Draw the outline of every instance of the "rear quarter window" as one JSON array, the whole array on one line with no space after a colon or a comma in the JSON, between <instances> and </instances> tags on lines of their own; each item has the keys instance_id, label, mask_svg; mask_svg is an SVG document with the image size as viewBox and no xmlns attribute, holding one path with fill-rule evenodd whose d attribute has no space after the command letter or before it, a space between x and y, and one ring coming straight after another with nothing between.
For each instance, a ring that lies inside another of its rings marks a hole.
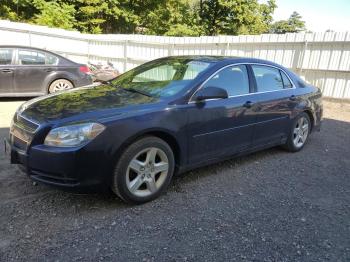
<instances>
[{"instance_id":1,"label":"rear quarter window","mask_svg":"<svg viewBox=\"0 0 350 262\"><path fill-rule=\"evenodd\" d=\"M282 71L280 71L282 77L283 83L284 88L292 88L293 86L291 82L284 72Z\"/></svg>"}]
</instances>

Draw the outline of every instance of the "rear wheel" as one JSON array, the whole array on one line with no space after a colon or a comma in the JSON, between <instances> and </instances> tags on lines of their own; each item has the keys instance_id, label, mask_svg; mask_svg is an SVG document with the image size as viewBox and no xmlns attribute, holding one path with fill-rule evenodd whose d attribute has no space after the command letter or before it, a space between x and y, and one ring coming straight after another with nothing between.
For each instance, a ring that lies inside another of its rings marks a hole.
<instances>
[{"instance_id":1,"label":"rear wheel","mask_svg":"<svg viewBox=\"0 0 350 262\"><path fill-rule=\"evenodd\" d=\"M60 91L61 91L73 88L73 84L69 81L65 79L57 79L50 84L49 88L49 92L50 94L53 93Z\"/></svg>"},{"instance_id":2,"label":"rear wheel","mask_svg":"<svg viewBox=\"0 0 350 262\"><path fill-rule=\"evenodd\" d=\"M292 125L288 139L285 145L286 149L292 152L296 152L302 149L307 141L308 138L311 130L311 122L309 117L307 113L302 113L296 117Z\"/></svg>"},{"instance_id":3,"label":"rear wheel","mask_svg":"<svg viewBox=\"0 0 350 262\"><path fill-rule=\"evenodd\" d=\"M117 163L114 173L112 189L117 195L127 202L139 204L150 201L158 197L168 186L171 180L174 170L174 155L169 145L164 141L156 137L145 137L131 144L124 152Z\"/></svg>"}]
</instances>

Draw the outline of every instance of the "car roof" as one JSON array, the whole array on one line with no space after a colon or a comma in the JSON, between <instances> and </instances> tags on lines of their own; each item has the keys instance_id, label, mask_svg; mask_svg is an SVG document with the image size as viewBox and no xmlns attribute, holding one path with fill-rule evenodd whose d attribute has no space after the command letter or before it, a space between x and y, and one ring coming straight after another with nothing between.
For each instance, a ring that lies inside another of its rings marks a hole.
<instances>
[{"instance_id":1,"label":"car roof","mask_svg":"<svg viewBox=\"0 0 350 262\"><path fill-rule=\"evenodd\" d=\"M59 58L72 63L76 63L72 61L71 60L64 57L63 56L56 53L48 50L35 47L28 46L16 45L0 45L0 48L15 48L28 49L33 50L40 51L44 52L49 53L58 57L60 57Z\"/></svg>"},{"instance_id":2,"label":"car roof","mask_svg":"<svg viewBox=\"0 0 350 262\"><path fill-rule=\"evenodd\" d=\"M233 63L255 63L262 64L271 65L285 69L284 68L284 67L271 61L266 60L262 59L244 57L232 56L213 56L193 55L186 55L184 56L175 56L165 57L165 59L168 58L172 58L188 60L199 61L215 63L222 63L226 64Z\"/></svg>"},{"instance_id":3,"label":"car roof","mask_svg":"<svg viewBox=\"0 0 350 262\"><path fill-rule=\"evenodd\" d=\"M207 62L215 64L217 68L232 64L256 64L269 65L283 70L291 78L294 83L298 83L299 86L305 86L305 82L297 75L292 71L279 64L277 64L271 61L262 59L244 57L232 56L213 56L193 55L186 55L182 56L174 56L159 58L160 59L172 59L170 58L179 59L190 60L202 62Z\"/></svg>"}]
</instances>

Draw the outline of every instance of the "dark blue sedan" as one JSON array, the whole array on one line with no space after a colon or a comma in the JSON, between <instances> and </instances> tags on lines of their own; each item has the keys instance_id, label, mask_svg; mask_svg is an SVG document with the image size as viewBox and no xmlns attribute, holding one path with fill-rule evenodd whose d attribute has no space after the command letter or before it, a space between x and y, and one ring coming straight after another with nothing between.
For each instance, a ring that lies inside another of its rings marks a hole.
<instances>
[{"instance_id":1,"label":"dark blue sedan","mask_svg":"<svg viewBox=\"0 0 350 262\"><path fill-rule=\"evenodd\" d=\"M7 143L7 150L11 155L11 163L22 165L31 179L48 184L65 188L95 188L101 186L110 188L126 202L141 203L157 198L168 186L174 174L236 156L275 146L281 145L291 152L300 151L304 146L312 130L319 130L322 116L321 93L319 89L306 83L296 75L280 65L267 61L255 59L232 57L182 56L162 58L141 65L100 86L84 87L34 99L22 105L15 114L10 131L10 139Z\"/></svg>"}]
</instances>

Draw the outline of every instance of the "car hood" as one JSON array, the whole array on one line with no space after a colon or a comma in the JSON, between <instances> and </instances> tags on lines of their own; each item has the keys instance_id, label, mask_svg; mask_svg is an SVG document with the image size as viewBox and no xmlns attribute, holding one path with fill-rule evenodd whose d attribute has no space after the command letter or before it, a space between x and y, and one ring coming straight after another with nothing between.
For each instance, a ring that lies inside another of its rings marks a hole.
<instances>
[{"instance_id":1,"label":"car hood","mask_svg":"<svg viewBox=\"0 0 350 262\"><path fill-rule=\"evenodd\" d=\"M59 93L36 98L25 103L17 110L21 115L29 119L32 119L39 122L47 121L51 121L79 116L85 114L90 116L91 118L106 117L110 116L114 114L119 114L123 111L131 110L132 107L148 104L156 102L158 98L149 97L144 95L123 90L122 88L118 88L108 85L99 85L97 86L90 86L78 88Z\"/></svg>"}]
</instances>

